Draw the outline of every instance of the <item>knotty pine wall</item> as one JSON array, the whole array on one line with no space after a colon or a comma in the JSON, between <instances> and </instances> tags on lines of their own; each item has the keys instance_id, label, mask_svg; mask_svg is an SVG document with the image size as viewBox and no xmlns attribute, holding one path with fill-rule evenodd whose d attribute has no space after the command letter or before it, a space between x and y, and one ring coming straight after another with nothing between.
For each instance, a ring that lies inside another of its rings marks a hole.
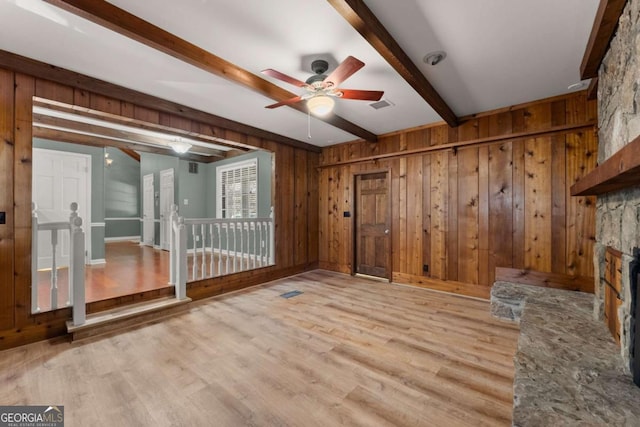
<instances>
[{"instance_id":1,"label":"knotty pine wall","mask_svg":"<svg viewBox=\"0 0 640 427\"><path fill-rule=\"evenodd\" d=\"M583 93L553 98L471 117L456 129L441 125L409 130L384 136L378 143L353 142L323 149L320 162L319 264L321 268L348 273L352 271L354 218L343 217L343 211L353 211L354 174L366 170L390 170L391 180L392 214L392 268L394 281L483 297L487 297L497 266L593 277L594 199L569 196L570 185L595 167L597 158L596 104ZM422 272L426 263L430 272Z\"/></svg>"},{"instance_id":2,"label":"knotty pine wall","mask_svg":"<svg viewBox=\"0 0 640 427\"><path fill-rule=\"evenodd\" d=\"M30 314L31 251L32 97L37 96L187 130L193 130L206 135L218 136L270 150L275 153L274 181L275 235L276 266L188 284L187 293L194 300L284 277L317 266L318 249L317 238L318 198L317 168L319 157L318 153L214 127L174 115L140 107L128 102L103 96L16 72L0 69L0 211L6 212L6 224L0 226L0 349L61 335L66 333L65 321L71 318L71 309L63 309L35 315ZM127 302L136 302L136 297L124 297L88 305L88 312L109 308ZM157 295L172 293L171 288L156 291ZM144 298L154 297L154 292L145 294Z\"/></svg>"}]
</instances>

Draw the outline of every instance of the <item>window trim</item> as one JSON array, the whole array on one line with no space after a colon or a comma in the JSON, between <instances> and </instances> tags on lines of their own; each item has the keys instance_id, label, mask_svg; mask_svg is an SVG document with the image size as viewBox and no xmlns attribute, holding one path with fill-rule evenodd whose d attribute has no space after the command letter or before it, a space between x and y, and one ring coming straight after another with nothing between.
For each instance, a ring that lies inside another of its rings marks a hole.
<instances>
[{"instance_id":1,"label":"window trim","mask_svg":"<svg viewBox=\"0 0 640 427\"><path fill-rule=\"evenodd\" d=\"M216 167L216 218L222 218L222 173L247 167L255 166L256 170L256 217L258 217L259 209L258 202L259 190L258 186L259 176L259 170L258 161L257 157L252 159L244 160Z\"/></svg>"}]
</instances>

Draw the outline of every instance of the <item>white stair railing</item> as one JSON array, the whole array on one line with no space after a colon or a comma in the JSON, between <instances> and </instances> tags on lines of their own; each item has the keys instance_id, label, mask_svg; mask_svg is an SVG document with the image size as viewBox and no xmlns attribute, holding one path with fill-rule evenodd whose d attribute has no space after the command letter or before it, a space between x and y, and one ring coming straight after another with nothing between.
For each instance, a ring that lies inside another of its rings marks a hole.
<instances>
[{"instance_id":1,"label":"white stair railing","mask_svg":"<svg viewBox=\"0 0 640 427\"><path fill-rule=\"evenodd\" d=\"M73 306L73 321L75 325L84 324L86 316L84 279L85 259L85 247L84 232L82 228L82 220L77 213L78 206L75 202L70 204L71 212L69 222L58 222L38 223L37 204L32 203L32 275L31 298L32 312L36 313L41 311L38 292L38 265L39 231L50 231L51 253L50 287L49 291L50 301L50 310L58 309L58 247L62 233L69 232L69 258L68 299L65 306Z\"/></svg>"},{"instance_id":2,"label":"white stair railing","mask_svg":"<svg viewBox=\"0 0 640 427\"><path fill-rule=\"evenodd\" d=\"M170 241L171 256L170 277L170 283L180 286L185 287L187 281L200 280L268 266L274 264L274 225L273 208L268 218L248 218L230 219L208 218L183 218L178 216L175 204L172 208L172 235ZM183 282L172 272L184 267ZM189 256L191 258L190 273L187 268ZM185 239L181 244L174 243L179 239ZM191 247L187 249L187 242L191 242Z\"/></svg>"}]
</instances>

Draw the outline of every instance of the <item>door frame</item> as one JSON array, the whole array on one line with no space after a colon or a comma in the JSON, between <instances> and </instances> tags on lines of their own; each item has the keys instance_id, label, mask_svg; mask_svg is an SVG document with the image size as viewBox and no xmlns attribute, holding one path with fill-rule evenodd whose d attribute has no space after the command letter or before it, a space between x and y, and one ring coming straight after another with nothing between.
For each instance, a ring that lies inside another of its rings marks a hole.
<instances>
[{"instance_id":1,"label":"door frame","mask_svg":"<svg viewBox=\"0 0 640 427\"><path fill-rule=\"evenodd\" d=\"M358 214L357 193L357 181L358 177L364 175L386 173L387 175L388 214L389 226L389 232L388 236L389 240L388 263L388 270L386 279L391 283L393 276L393 231L392 202L392 178L391 167L385 168L356 171L352 173L351 181L353 190L350 192L352 201L353 214L351 223L352 229L352 248L351 275L359 274L357 271L357 227L356 223Z\"/></svg>"},{"instance_id":2,"label":"door frame","mask_svg":"<svg viewBox=\"0 0 640 427\"><path fill-rule=\"evenodd\" d=\"M153 247L155 239L155 178L153 173L143 175L142 184L142 229L140 245L143 245ZM148 207L146 203L145 192L145 181L151 176L152 197L150 209L153 214L150 218L145 218L145 213ZM151 230L151 238L149 242L144 238L147 237L145 233L147 225L150 221L152 225Z\"/></svg>"},{"instance_id":3,"label":"door frame","mask_svg":"<svg viewBox=\"0 0 640 427\"><path fill-rule=\"evenodd\" d=\"M169 245L170 235L166 235L167 233L171 234L171 224L164 224L170 220L170 218L165 218L162 208L163 208L163 200L168 195L163 195L163 176L167 175L171 175L172 181L170 203L167 215L170 215L170 206L175 204L175 183L176 177L174 167L159 171L159 209L160 229L159 248L163 250L170 250Z\"/></svg>"},{"instance_id":4,"label":"door frame","mask_svg":"<svg viewBox=\"0 0 640 427\"><path fill-rule=\"evenodd\" d=\"M44 148L32 147L32 161L37 152L39 152L43 154L50 153L71 157L82 158L87 161L86 180L86 190L85 188L86 206L85 212L86 214L86 219L81 216L83 223L83 227L85 234L85 265L90 265L92 262L92 228L94 227L94 223L92 223L92 211L91 207L92 199L92 166L93 156L88 154L66 151ZM33 169L31 173L32 186L33 186ZM34 196L32 187L31 195L31 199L33 200ZM69 214L71 213L70 207L67 207ZM104 227L104 221L102 224Z\"/></svg>"}]
</instances>

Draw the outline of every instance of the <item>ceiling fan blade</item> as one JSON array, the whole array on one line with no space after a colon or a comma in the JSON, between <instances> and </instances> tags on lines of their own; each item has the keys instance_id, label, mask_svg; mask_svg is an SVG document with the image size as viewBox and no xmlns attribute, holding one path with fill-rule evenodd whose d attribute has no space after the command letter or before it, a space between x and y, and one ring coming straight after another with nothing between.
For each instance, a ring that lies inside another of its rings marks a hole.
<instances>
[{"instance_id":1,"label":"ceiling fan blade","mask_svg":"<svg viewBox=\"0 0 640 427\"><path fill-rule=\"evenodd\" d=\"M341 98L345 99L362 100L377 101L381 99L384 93L383 91L358 90L346 89L340 89L336 91L342 93Z\"/></svg>"},{"instance_id":2,"label":"ceiling fan blade","mask_svg":"<svg viewBox=\"0 0 640 427\"><path fill-rule=\"evenodd\" d=\"M363 62L355 58L356 57L349 56L327 77L324 81L325 86L330 87L335 87L348 78L365 65Z\"/></svg>"},{"instance_id":3,"label":"ceiling fan blade","mask_svg":"<svg viewBox=\"0 0 640 427\"><path fill-rule=\"evenodd\" d=\"M297 96L277 103L266 106L265 108L273 109L281 106L293 104L302 100L301 96Z\"/></svg>"},{"instance_id":4,"label":"ceiling fan blade","mask_svg":"<svg viewBox=\"0 0 640 427\"><path fill-rule=\"evenodd\" d=\"M261 73L280 80L299 87L308 87L307 83L304 82L292 77L275 70L271 69L264 69Z\"/></svg>"}]
</instances>

